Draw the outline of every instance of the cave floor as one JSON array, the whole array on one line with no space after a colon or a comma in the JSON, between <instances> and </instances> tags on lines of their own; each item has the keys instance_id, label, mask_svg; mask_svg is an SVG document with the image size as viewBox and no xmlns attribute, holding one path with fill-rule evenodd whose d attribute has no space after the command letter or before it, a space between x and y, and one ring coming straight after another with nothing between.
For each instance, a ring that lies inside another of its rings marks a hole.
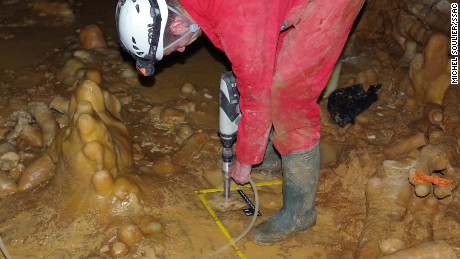
<instances>
[{"instance_id":1,"label":"cave floor","mask_svg":"<svg viewBox=\"0 0 460 259\"><path fill-rule=\"evenodd\" d=\"M103 72L102 86L122 101L124 121L135 148L133 171L141 192L141 215L148 214L161 224L161 231L143 235L146 241L133 245L127 258L203 258L240 235L252 219L242 211L248 206L236 191L238 187L233 184L230 200L223 199L220 151L220 141L217 134L219 81L222 73L229 70L229 64L224 55L213 48L206 39L201 39L181 55L171 55L158 64L155 78L143 78L124 76L109 55L121 59L116 42L114 19L116 1L91 1L87 0L63 1L10 0L0 2L0 88L2 95L0 102L1 133L3 139L11 127L15 112L27 109L28 103L39 101L49 104L59 95L69 99L73 93L72 82L66 83L66 78L57 79L65 63L79 49L78 31L86 25L97 24L103 31L108 43L108 52L87 50L90 56L85 65ZM404 95L392 87L391 72L378 76L383 86L379 93L379 100L357 117L357 123L341 128L331 122L327 109L327 97L320 100L323 127L321 143L322 165L319 188L316 200L318 212L317 225L285 241L267 246L258 246L247 237L213 258L356 258L360 245L360 238L369 226L365 219L370 209L367 202L369 180L382 170L382 163L389 158L382 152L396 137L414 135L423 114L403 110ZM108 258L118 218L109 217L110 213L104 211L96 221L93 214L69 215L59 199L60 191L49 181L33 189L8 195L0 199L0 235L13 258ZM421 215L417 207L422 207L427 198L416 198L408 181L404 187L411 190L403 216L391 220L384 218L381 222L395 231L382 233L389 238L400 238L409 247L425 241L446 240L460 256L460 230L455 228L447 229L440 220L450 206L458 206L458 190L448 199L436 202L438 209L432 216ZM281 175L254 170L252 177L257 186L262 215L257 218L256 224L274 214L282 205ZM351 58L344 66L339 85L346 85L354 75L370 64ZM182 114L183 121L166 121L159 112L166 107L177 110L191 108ZM381 210L392 209L384 200L392 195L383 188L380 195L383 201ZM355 49L372 49L372 41L364 42L354 41ZM196 92L188 94L182 91L184 84L192 84ZM245 186L240 188L254 202L252 188ZM71 20L63 7L70 7L76 15ZM25 149L24 154L44 152L36 149ZM188 143L180 137L199 136ZM49 3L62 3L61 9ZM125 217L137 217L137 211ZM122 57L130 65L129 57ZM185 151L184 146L194 148Z\"/></svg>"}]
</instances>

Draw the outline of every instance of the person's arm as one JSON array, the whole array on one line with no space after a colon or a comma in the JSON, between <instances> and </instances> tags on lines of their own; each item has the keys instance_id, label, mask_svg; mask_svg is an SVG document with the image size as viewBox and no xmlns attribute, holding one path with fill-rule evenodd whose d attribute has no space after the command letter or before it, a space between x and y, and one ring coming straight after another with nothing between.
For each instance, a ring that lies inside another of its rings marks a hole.
<instances>
[{"instance_id":1,"label":"person's arm","mask_svg":"<svg viewBox=\"0 0 460 259\"><path fill-rule=\"evenodd\" d=\"M252 0L244 1L225 1L225 8L221 9L221 15L214 29L219 39L223 50L232 64L232 69L237 79L237 86L240 93L240 107L243 115L239 124L236 151L237 160L242 164L249 165L260 163L263 158L271 126L270 109L270 91L275 60L277 45L281 23L278 19L278 7L272 3Z\"/></svg>"}]
</instances>

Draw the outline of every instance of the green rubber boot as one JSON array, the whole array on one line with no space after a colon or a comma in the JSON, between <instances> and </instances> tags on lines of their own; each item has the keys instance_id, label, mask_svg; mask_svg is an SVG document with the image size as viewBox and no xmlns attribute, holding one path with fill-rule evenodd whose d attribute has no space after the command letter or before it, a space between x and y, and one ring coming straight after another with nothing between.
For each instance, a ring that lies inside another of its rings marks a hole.
<instances>
[{"instance_id":1,"label":"green rubber boot","mask_svg":"<svg viewBox=\"0 0 460 259\"><path fill-rule=\"evenodd\" d=\"M255 243L260 244L270 244L284 240L310 227L316 223L316 217L315 200L319 178L320 168L319 142L312 147L306 150L294 152L288 155L282 157L283 181L283 206L281 210L271 217L255 227L252 232L252 238Z\"/></svg>"},{"instance_id":2,"label":"green rubber boot","mask_svg":"<svg viewBox=\"0 0 460 259\"><path fill-rule=\"evenodd\" d=\"M272 174L274 174L280 172L281 172L281 157L274 147L272 141L269 141L266 150L264 157L264 159L262 163L254 166L252 170L261 171L265 173Z\"/></svg>"}]
</instances>

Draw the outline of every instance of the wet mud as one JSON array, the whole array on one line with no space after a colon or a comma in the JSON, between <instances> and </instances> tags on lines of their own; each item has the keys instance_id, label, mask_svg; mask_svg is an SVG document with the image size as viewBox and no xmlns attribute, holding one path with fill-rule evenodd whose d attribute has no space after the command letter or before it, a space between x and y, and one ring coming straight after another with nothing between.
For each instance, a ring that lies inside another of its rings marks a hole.
<instances>
[{"instance_id":1,"label":"wet mud","mask_svg":"<svg viewBox=\"0 0 460 259\"><path fill-rule=\"evenodd\" d=\"M116 1L11 0L0 2L0 206L0 236L12 258L204 258L228 243L226 234L234 238L240 235L252 219L242 211L249 207L234 189L229 200L222 198L221 144L218 134L218 96L220 75L229 69L229 62L204 37L182 54L168 56L159 64L155 78L141 78L134 69L132 59L120 51L115 33L114 16ZM320 182L316 199L318 219L315 226L285 241L266 246L256 245L247 237L213 258L456 258L460 255L460 198L458 193L460 144L460 89L448 82L448 44L444 21L449 1L423 4L407 1L368 1L358 19L328 88L320 100L322 121ZM355 118L355 123L341 127L332 121L327 110L328 95L335 89L360 84L365 88L381 83L377 101ZM282 207L281 174L254 169L252 177L257 186L261 215L256 224L272 215ZM248 186L240 187L253 203L253 190Z\"/></svg>"}]
</instances>

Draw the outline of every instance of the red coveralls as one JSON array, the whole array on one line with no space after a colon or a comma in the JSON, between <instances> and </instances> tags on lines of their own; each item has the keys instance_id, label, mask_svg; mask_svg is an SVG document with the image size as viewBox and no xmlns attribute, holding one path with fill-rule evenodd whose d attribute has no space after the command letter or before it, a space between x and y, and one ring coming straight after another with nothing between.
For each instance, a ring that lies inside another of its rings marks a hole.
<instances>
[{"instance_id":1,"label":"red coveralls","mask_svg":"<svg viewBox=\"0 0 460 259\"><path fill-rule=\"evenodd\" d=\"M199 25L215 46L224 51L232 65L232 69L237 79L237 86L240 93L240 108L243 115L238 128L236 156L240 163L252 165L260 163L263 159L271 126L274 127L274 145L283 156L292 152L306 149L314 145L320 139L320 111L317 100L326 83L346 41L354 21L363 4L364 0L253 0L179 0L185 9ZM283 22L293 26L280 33Z\"/></svg>"}]
</instances>

